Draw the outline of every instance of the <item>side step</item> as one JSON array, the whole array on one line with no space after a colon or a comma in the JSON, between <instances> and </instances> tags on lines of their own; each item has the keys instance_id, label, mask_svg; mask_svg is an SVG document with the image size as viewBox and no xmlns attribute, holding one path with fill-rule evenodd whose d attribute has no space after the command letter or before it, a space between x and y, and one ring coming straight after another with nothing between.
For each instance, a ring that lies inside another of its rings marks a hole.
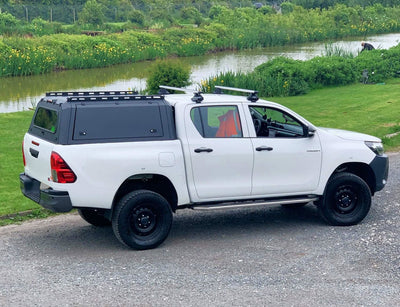
<instances>
[{"instance_id":1,"label":"side step","mask_svg":"<svg viewBox=\"0 0 400 307\"><path fill-rule=\"evenodd\" d=\"M195 210L209 210L232 209L237 208L256 207L274 205L295 204L313 202L311 201L316 201L320 198L315 195L308 196L297 198L290 198L274 199L258 201L253 200L249 201L239 202L210 203L204 204L197 204L189 205L188 208Z\"/></svg>"}]
</instances>

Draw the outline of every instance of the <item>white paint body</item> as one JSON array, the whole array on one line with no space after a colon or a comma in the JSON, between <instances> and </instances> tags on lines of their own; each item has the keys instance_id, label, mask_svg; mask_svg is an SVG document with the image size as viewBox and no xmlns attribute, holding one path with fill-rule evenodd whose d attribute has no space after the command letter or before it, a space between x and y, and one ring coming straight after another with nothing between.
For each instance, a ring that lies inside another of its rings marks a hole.
<instances>
[{"instance_id":1,"label":"white paint body","mask_svg":"<svg viewBox=\"0 0 400 307\"><path fill-rule=\"evenodd\" d=\"M201 106L230 105L238 107L243 134L243 138L204 138L199 134L190 117L191 109L200 105L191 101L191 95L167 95L165 99L174 107L177 139L169 141L154 141L88 144L76 145L57 145L28 134L24 137L24 151L26 159L25 173L55 190L68 191L73 207L99 208L110 209L117 191L124 181L133 176L144 174L155 174L164 176L170 180L177 193L179 206L195 203L303 195L322 195L329 178L339 165L350 162L369 163L377 156L365 145L364 141L381 142L377 137L352 132L314 127L311 123L292 111L276 103L260 100L254 103L247 101L245 97L210 94L205 94ZM301 138L257 138L248 106L264 106L282 110L291 115L303 124L315 130L314 135ZM51 181L50 156L52 151L59 153L77 176L76 182L68 184L61 184ZM40 151L40 157L34 158L30 155L29 148L37 146ZM194 153L195 148L213 148L212 152ZM256 151L259 146L272 147L273 151ZM32 142L40 144L34 146Z\"/></svg>"}]
</instances>

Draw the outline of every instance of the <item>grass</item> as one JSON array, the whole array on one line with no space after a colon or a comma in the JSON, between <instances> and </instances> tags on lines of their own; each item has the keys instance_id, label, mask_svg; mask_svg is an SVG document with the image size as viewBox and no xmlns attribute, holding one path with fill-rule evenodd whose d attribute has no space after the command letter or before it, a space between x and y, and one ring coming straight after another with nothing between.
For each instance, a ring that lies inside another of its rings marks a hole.
<instances>
[{"instance_id":1,"label":"grass","mask_svg":"<svg viewBox=\"0 0 400 307\"><path fill-rule=\"evenodd\" d=\"M370 85L358 84L348 86L327 88L315 90L304 96L286 97L275 97L271 99L292 109L309 120L315 125L357 131L377 136L384 139L386 150L394 151L400 149L400 135L389 139L384 138L385 135L400 131L400 120L398 114L400 114L400 79L393 79L383 84ZM33 114L32 110L24 112L0 114L0 218L0 225L31 218L44 217L49 215L49 211L39 210L39 205L22 196L19 186L19 173L23 171L23 165L21 151L22 138L29 126ZM28 210L34 210L28 215L14 215L4 220L4 216Z\"/></svg>"},{"instance_id":2,"label":"grass","mask_svg":"<svg viewBox=\"0 0 400 307\"><path fill-rule=\"evenodd\" d=\"M48 210L44 209L37 208L32 210L31 210L3 216L0 217L0 226L3 226L12 224L21 223L21 222L33 219L42 219L52 215L56 215L56 213L54 213Z\"/></svg>"},{"instance_id":3,"label":"grass","mask_svg":"<svg viewBox=\"0 0 400 307\"><path fill-rule=\"evenodd\" d=\"M26 112L8 113L0 114L0 199L0 216L33 209L39 208L41 207L23 196L19 189L19 173L23 172L22 150L21 150L23 136L27 132L33 113L31 110Z\"/></svg>"},{"instance_id":4,"label":"grass","mask_svg":"<svg viewBox=\"0 0 400 307\"><path fill-rule=\"evenodd\" d=\"M386 135L398 132L400 131L400 119L398 115L400 112L400 79L393 79L383 84L358 84L347 86L325 88L311 91L309 94L301 96L281 97L273 97L273 101L280 103L290 108L306 118L317 126L345 129L364 133L376 136L382 138L384 142L386 150L396 150L400 145L400 137L394 137L390 139L385 138Z\"/></svg>"}]
</instances>

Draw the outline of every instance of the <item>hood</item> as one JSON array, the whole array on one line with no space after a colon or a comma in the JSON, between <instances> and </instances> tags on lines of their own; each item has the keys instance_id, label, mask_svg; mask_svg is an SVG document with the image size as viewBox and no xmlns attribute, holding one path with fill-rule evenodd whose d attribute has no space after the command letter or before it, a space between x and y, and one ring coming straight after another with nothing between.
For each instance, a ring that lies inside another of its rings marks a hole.
<instances>
[{"instance_id":1,"label":"hood","mask_svg":"<svg viewBox=\"0 0 400 307\"><path fill-rule=\"evenodd\" d=\"M361 141L382 142L379 138L369 135L361 133L350 131L337 129L329 128L322 128L320 127L318 128L326 132L334 135L343 139L349 140L360 141Z\"/></svg>"}]
</instances>

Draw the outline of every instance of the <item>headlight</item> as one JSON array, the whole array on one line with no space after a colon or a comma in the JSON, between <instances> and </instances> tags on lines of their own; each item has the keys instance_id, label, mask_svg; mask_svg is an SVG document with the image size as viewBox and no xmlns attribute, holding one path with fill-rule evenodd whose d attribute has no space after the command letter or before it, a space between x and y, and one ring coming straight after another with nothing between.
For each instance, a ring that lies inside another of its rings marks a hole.
<instances>
[{"instance_id":1,"label":"headlight","mask_svg":"<svg viewBox=\"0 0 400 307\"><path fill-rule=\"evenodd\" d=\"M384 154L384 151L382 143L378 142L365 141L366 146L368 146L375 154L380 156Z\"/></svg>"}]
</instances>

